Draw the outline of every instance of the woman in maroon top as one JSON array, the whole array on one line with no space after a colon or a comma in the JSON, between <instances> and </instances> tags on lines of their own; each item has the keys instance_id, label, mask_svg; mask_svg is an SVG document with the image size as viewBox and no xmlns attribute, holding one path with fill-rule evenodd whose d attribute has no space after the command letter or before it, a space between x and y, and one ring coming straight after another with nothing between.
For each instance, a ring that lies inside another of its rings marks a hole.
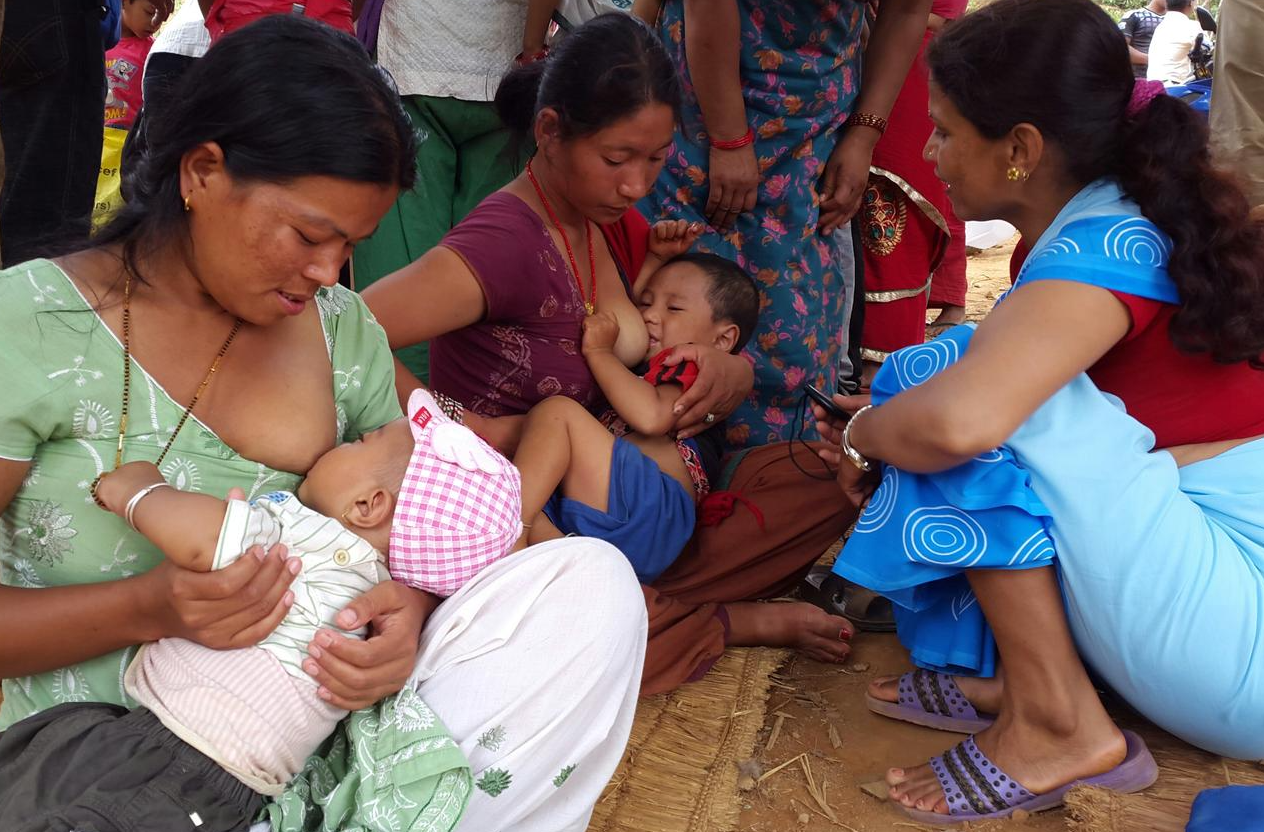
<instances>
[{"instance_id":1,"label":"woman in maroon top","mask_svg":"<svg viewBox=\"0 0 1264 832\"><path fill-rule=\"evenodd\" d=\"M392 349L430 340L432 387L467 424L508 453L515 446L523 415L533 404L558 393L595 406L597 390L579 349L581 321L590 308L611 313L623 323L615 352L630 365L644 358L647 337L629 287L645 256L648 227L632 206L651 189L669 150L680 104L680 88L671 61L650 30L629 16L606 14L577 29L546 60L513 70L497 89L496 104L505 123L538 148L523 174L486 199L422 259L366 289L364 298L388 334ZM745 455L727 487L750 502L716 526L703 526L671 569L645 590L650 613L650 637L642 689L648 692L666 691L707 671L727 645L795 645L819 659L840 661L848 654L849 622L804 603L760 604L748 600L782 595L841 534L856 511L837 503L830 482L800 474L783 443ZM685 439L732 412L751 390L754 373L745 359L703 346L679 348L676 358L697 363L698 379L679 402L678 435ZM397 362L397 383L402 398L421 383Z\"/></svg>"}]
</instances>

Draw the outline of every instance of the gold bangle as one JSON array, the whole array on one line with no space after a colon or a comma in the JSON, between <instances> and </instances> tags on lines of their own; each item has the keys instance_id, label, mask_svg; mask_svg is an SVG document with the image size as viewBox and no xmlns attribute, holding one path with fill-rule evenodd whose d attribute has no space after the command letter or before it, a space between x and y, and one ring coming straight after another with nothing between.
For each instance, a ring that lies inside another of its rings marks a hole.
<instances>
[{"instance_id":1,"label":"gold bangle","mask_svg":"<svg viewBox=\"0 0 1264 832\"><path fill-rule=\"evenodd\" d=\"M880 135L884 134L888 124L888 119L870 113L858 112L853 112L847 117L846 124L850 126L868 127L877 131Z\"/></svg>"}]
</instances>

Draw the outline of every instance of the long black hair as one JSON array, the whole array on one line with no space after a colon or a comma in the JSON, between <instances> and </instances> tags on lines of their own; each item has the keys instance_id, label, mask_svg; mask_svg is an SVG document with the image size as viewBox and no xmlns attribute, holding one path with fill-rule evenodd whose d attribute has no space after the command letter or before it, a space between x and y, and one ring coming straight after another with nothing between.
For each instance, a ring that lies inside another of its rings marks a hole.
<instances>
[{"instance_id":1,"label":"long black hair","mask_svg":"<svg viewBox=\"0 0 1264 832\"><path fill-rule=\"evenodd\" d=\"M224 152L224 165L235 181L283 183L312 174L410 189L414 185L417 137L390 77L373 65L363 47L351 36L298 15L277 14L223 37L184 75L164 111L156 113L147 126L148 146L131 176L127 203L92 239L96 246L122 243L124 264L141 280L137 257L188 231L180 188L180 165L185 153L203 143L216 142Z\"/></svg>"},{"instance_id":2,"label":"long black hair","mask_svg":"<svg viewBox=\"0 0 1264 832\"><path fill-rule=\"evenodd\" d=\"M1207 125L1186 103L1168 95L1157 96L1133 118L1125 114L1135 85L1125 41L1112 19L1091 0L998 0L948 26L931 44L927 57L933 81L984 137L997 140L1019 123L1032 123L1065 157L1068 175L1082 186L1102 177L1115 177L1145 216L1171 237L1175 247L1168 268L1183 301L1168 330L1176 347L1191 353L1205 352L1220 363L1247 362L1264 369L1264 225L1249 219L1249 202L1234 178L1212 166Z\"/></svg>"},{"instance_id":3,"label":"long black hair","mask_svg":"<svg viewBox=\"0 0 1264 832\"><path fill-rule=\"evenodd\" d=\"M495 107L503 123L522 140L530 134L537 112L550 107L558 113L563 138L590 135L652 103L667 104L678 122L682 95L677 72L661 42L646 25L628 14L608 13L593 18L567 35L546 59L513 69L504 76L495 94Z\"/></svg>"}]
</instances>

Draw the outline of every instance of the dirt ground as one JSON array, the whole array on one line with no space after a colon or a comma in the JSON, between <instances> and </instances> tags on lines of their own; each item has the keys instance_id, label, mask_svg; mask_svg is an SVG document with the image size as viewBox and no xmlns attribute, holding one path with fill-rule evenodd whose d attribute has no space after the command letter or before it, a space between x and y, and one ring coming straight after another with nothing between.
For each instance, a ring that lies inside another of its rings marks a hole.
<instances>
[{"instance_id":1,"label":"dirt ground","mask_svg":"<svg viewBox=\"0 0 1264 832\"><path fill-rule=\"evenodd\" d=\"M1015 236L1005 243L969 256L967 260L967 274L969 285L967 300L967 316L969 320L979 320L990 310L998 296L1010 287L1009 262L1019 236ZM935 313L933 310L928 317L933 319Z\"/></svg>"},{"instance_id":2,"label":"dirt ground","mask_svg":"<svg viewBox=\"0 0 1264 832\"><path fill-rule=\"evenodd\" d=\"M852 830L856 832L893 832L933 828L916 824L894 807L860 789L862 785L881 780L888 766L919 763L957 743L961 737L890 720L870 714L862 701L865 687L875 676L905 672L910 668L906 654L893 635L859 634L855 641L852 662L841 668L794 658L779 674L768 704L768 716L744 786L788 761L794 761L745 792L739 829L751 832ZM972 321L982 318L1009 284L1009 262L1015 240L971 256L968 261L969 289L967 315ZM1018 821L972 824L971 830L1047 831L1064 829L1063 813L1056 811Z\"/></svg>"},{"instance_id":3,"label":"dirt ground","mask_svg":"<svg viewBox=\"0 0 1264 832\"><path fill-rule=\"evenodd\" d=\"M861 786L881 780L886 769L892 765L920 763L960 741L962 737L887 719L869 713L863 702L864 687L876 676L901 673L910 669L906 653L893 635L858 634L850 664L841 667L795 658L777 675L769 701L765 729L757 741L752 780L788 761L794 761L745 792L738 828L746 832L838 832L898 832L934 829L915 823L893 806L861 790ZM1018 821L980 823L968 826L976 832L1048 832L1065 829L1061 811L1053 811ZM810 770L816 793L835 815L833 821L810 788L806 771Z\"/></svg>"}]
</instances>

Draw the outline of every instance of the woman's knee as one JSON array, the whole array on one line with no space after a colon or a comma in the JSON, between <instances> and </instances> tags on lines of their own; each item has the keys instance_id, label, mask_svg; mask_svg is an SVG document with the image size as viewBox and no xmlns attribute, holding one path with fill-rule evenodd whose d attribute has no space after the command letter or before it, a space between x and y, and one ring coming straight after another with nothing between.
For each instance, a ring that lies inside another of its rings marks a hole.
<instances>
[{"instance_id":1,"label":"woman's knee","mask_svg":"<svg viewBox=\"0 0 1264 832\"><path fill-rule=\"evenodd\" d=\"M628 559L613 545L593 538L571 537L540 545L550 547L549 560L556 560L559 566L555 580L557 591L565 594L583 618L599 628L633 632L645 629L647 617L643 592Z\"/></svg>"}]
</instances>

